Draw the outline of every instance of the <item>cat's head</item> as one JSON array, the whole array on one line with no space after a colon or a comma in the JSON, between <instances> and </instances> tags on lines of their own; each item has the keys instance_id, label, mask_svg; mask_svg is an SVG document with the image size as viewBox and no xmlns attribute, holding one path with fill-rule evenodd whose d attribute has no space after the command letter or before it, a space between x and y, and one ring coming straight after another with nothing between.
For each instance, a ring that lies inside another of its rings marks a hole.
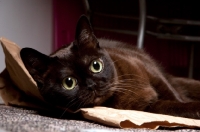
<instances>
[{"instance_id":1,"label":"cat's head","mask_svg":"<svg viewBox=\"0 0 200 132\"><path fill-rule=\"evenodd\" d=\"M40 92L44 99L49 103L63 108L67 108L71 110L76 110L82 107L89 107L97 105L101 105L104 101L112 95L112 93L110 89L111 85L115 80L116 72L112 61L105 49L100 46L98 41L94 34L90 24L87 17L83 16L79 19L76 30L75 39L69 46L65 46L61 48L49 56L43 54L33 49L29 48L23 48L20 53L23 62L25 66L33 78L37 83Z\"/></svg>"}]
</instances>

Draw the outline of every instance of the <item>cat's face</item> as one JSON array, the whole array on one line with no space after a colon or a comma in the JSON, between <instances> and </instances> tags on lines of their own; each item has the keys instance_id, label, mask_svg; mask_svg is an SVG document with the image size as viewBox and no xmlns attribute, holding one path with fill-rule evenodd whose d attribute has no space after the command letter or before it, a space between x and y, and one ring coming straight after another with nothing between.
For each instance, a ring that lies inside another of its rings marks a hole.
<instances>
[{"instance_id":1,"label":"cat's face","mask_svg":"<svg viewBox=\"0 0 200 132\"><path fill-rule=\"evenodd\" d=\"M76 35L75 41L71 45L63 47L55 52L50 57L43 54L35 50L29 48L25 48L21 50L21 57L27 69L37 83L39 90L41 94L48 103L64 108L67 108L71 110L76 110L82 107L89 107L102 104L104 101L112 95L110 88L112 83L116 82L115 81L116 72L113 63L110 58L107 52L99 46L99 43L93 33L89 22L85 16L82 16L77 24Z\"/></svg>"}]
</instances>

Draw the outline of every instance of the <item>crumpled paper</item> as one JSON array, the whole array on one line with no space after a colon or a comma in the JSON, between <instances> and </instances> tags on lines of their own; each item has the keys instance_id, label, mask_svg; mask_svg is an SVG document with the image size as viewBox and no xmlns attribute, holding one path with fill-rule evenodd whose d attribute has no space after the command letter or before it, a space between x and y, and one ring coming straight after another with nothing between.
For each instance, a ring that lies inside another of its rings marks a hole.
<instances>
[{"instance_id":1,"label":"crumpled paper","mask_svg":"<svg viewBox=\"0 0 200 132\"><path fill-rule=\"evenodd\" d=\"M30 75L26 69L20 57L20 47L14 43L2 37L0 40L5 56L6 68L0 75L0 94L6 105L10 105L25 106L36 108L45 107L45 105L41 105L41 103L45 104L44 103L43 99L39 92L35 82ZM200 120L191 119L171 116L159 114L155 114L146 112L131 110L122 110L110 108L102 107L96 107L92 108L85 108L79 109L84 118L109 126L117 127L122 128L145 128L156 129L160 126L165 127L179 127L196 128L200 128ZM35 99L40 100L39 102L36 102ZM30 98L36 98L32 100Z\"/></svg>"},{"instance_id":2,"label":"crumpled paper","mask_svg":"<svg viewBox=\"0 0 200 132\"><path fill-rule=\"evenodd\" d=\"M141 111L129 110L122 110L110 108L102 107L96 107L92 108L82 108L81 110L85 118L91 120L107 125L115 127L126 128L143 128L156 129L160 126L165 127L184 127L191 128L200 127L200 120L197 120L186 118L172 116L159 114L150 113Z\"/></svg>"}]
</instances>

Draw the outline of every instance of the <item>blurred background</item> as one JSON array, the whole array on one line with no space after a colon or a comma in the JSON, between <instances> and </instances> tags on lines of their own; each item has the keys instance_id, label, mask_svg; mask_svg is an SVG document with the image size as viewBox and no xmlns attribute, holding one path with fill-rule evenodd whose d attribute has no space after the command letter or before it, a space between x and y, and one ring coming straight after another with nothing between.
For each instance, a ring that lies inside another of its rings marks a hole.
<instances>
[{"instance_id":1,"label":"blurred background","mask_svg":"<svg viewBox=\"0 0 200 132\"><path fill-rule=\"evenodd\" d=\"M52 1L50 0L0 0L0 37L4 37L18 44L21 48L26 47L31 47L36 49L46 54L48 54L52 51L53 37L53 16L52 14L53 10L52 5ZM4 55L4 54L1 47L0 50L0 71L1 71L5 68Z\"/></svg>"},{"instance_id":2,"label":"blurred background","mask_svg":"<svg viewBox=\"0 0 200 132\"><path fill-rule=\"evenodd\" d=\"M54 50L65 44L67 44L74 40L74 37L76 24L81 14L85 14L89 17L93 27L95 35L99 38L113 39L129 43L134 46L138 46L138 37L141 33L141 29L144 31L142 44L142 48L148 53L168 72L176 76L189 77L197 79L200 79L200 61L198 58L200 55L200 16L199 14L200 10L199 5L197 0L188 1L190 0L142 0L115 0L0 0L0 36L3 36L15 42L21 47L32 47L46 54L50 54ZM0 71L5 68L3 51L0 48ZM143 28L141 28L141 21L143 24Z\"/></svg>"}]
</instances>

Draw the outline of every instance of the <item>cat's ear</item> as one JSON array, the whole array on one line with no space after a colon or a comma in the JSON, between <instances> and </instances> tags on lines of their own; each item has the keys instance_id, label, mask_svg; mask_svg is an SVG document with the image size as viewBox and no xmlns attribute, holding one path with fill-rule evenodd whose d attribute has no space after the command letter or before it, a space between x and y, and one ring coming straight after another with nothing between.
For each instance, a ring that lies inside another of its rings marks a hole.
<instances>
[{"instance_id":1,"label":"cat's ear","mask_svg":"<svg viewBox=\"0 0 200 132\"><path fill-rule=\"evenodd\" d=\"M39 52L38 51L31 48L24 48L20 51L20 55L23 62L26 68L29 72L33 78L37 83L39 85L43 84L43 81L42 76L47 69L48 67L49 62L50 64L50 57Z\"/></svg>"},{"instance_id":2,"label":"cat's ear","mask_svg":"<svg viewBox=\"0 0 200 132\"><path fill-rule=\"evenodd\" d=\"M85 15L82 15L79 20L77 24L76 30L75 39L74 45L78 47L91 48L99 48L99 44L97 39L93 32L93 30L90 23L88 19Z\"/></svg>"}]
</instances>

